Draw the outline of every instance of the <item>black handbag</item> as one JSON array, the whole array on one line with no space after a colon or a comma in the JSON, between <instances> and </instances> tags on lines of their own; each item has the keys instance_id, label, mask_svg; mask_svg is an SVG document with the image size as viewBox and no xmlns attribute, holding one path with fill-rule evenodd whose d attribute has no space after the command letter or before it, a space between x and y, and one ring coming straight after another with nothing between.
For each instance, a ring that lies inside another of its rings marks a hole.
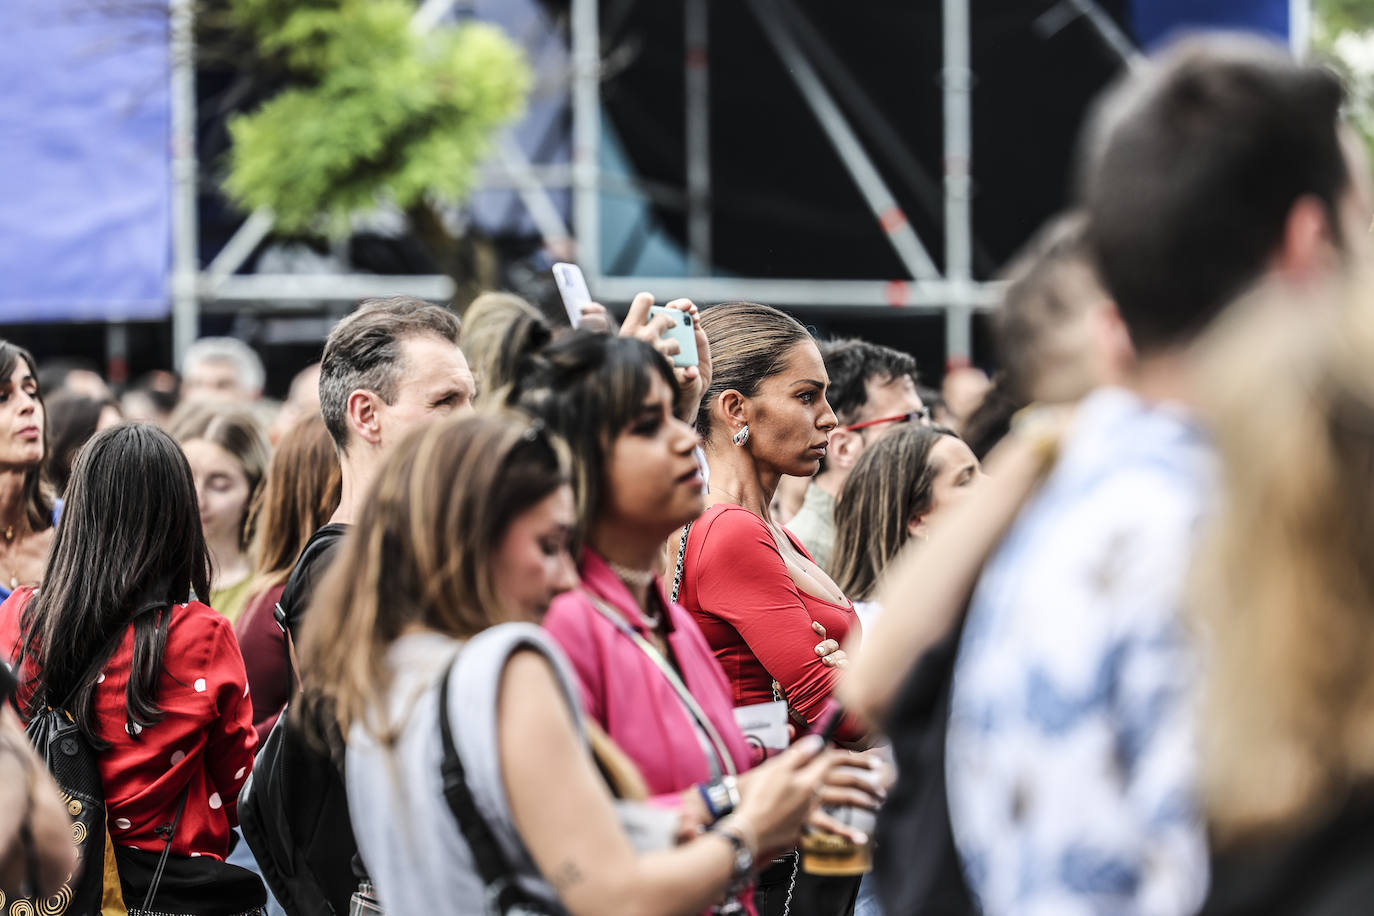
<instances>
[{"instance_id":1,"label":"black handbag","mask_svg":"<svg viewBox=\"0 0 1374 916\"><path fill-rule=\"evenodd\" d=\"M78 854L78 866L59 891L45 899L0 896L9 913L91 913L100 911L104 881L104 861L107 831L104 789L99 770L99 757L69 711L74 692L55 706L40 695L41 706L31 715L25 727L26 735L54 780L71 817L71 835ZM129 623L118 627L78 680L76 684L91 684L134 622L145 614L167 609L169 601L149 601L138 608L130 617ZM9 688L14 678L6 678L7 701L19 712L16 691ZM29 891L36 887L36 869L30 860ZM170 825L158 827L160 835Z\"/></svg>"},{"instance_id":2,"label":"black handbag","mask_svg":"<svg viewBox=\"0 0 1374 916\"><path fill-rule=\"evenodd\" d=\"M251 916L262 912L266 902L266 893L262 882L253 872L209 856L187 857L170 855L171 846L185 806L188 792L183 790L174 820L155 828L165 847L159 853L122 846L114 847L123 897L127 901L142 900L141 904L128 906L129 916L170 916L174 914L193 914L197 916Z\"/></svg>"},{"instance_id":3,"label":"black handbag","mask_svg":"<svg viewBox=\"0 0 1374 916\"><path fill-rule=\"evenodd\" d=\"M515 878L515 872L504 855L493 831L478 809L466 781L465 772L450 730L448 710L448 690L451 665L442 678L439 689L439 715L443 757L441 768L445 798L471 851L480 877L485 887L485 912L490 916L568 916L564 909L533 897L519 885Z\"/></svg>"}]
</instances>

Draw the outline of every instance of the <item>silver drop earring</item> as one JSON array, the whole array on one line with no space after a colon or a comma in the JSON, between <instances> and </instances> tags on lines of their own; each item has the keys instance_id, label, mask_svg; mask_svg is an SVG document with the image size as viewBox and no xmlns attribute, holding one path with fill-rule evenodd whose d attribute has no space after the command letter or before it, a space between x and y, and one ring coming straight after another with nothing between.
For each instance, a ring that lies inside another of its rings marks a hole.
<instances>
[{"instance_id":1,"label":"silver drop earring","mask_svg":"<svg viewBox=\"0 0 1374 916\"><path fill-rule=\"evenodd\" d=\"M733 443L737 446L742 447L749 441L750 433L748 425L744 425L740 429L732 438Z\"/></svg>"}]
</instances>

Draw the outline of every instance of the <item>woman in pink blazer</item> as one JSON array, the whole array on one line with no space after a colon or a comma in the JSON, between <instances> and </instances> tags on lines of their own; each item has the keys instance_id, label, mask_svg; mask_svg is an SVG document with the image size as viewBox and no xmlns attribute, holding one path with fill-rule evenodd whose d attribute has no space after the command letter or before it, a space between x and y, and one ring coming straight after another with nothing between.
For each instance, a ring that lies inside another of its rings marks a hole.
<instances>
[{"instance_id":1,"label":"woman in pink blazer","mask_svg":"<svg viewBox=\"0 0 1374 916\"><path fill-rule=\"evenodd\" d=\"M574 457L579 526L573 540L580 552L581 587L555 599L543 623L573 664L585 711L636 764L659 805L676 810L678 838L689 837L727 812L749 788L749 772L759 761L735 721L730 686L690 614L670 599L656 570L666 538L703 511L703 488L694 430L676 414L680 380L653 348L637 340L582 333L557 341L530 360L509 399L542 419L569 443ZM872 790L841 771L823 797L826 803L877 806ZM818 652L833 663L844 661L821 631ZM818 824L849 833L820 813ZM745 894L746 911L755 912Z\"/></svg>"}]
</instances>

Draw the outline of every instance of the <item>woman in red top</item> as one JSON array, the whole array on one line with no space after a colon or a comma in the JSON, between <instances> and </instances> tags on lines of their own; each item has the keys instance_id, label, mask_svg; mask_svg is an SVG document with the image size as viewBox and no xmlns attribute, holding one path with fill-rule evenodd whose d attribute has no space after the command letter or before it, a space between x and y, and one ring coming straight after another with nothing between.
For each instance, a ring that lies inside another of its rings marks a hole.
<instances>
[{"instance_id":1,"label":"woman in red top","mask_svg":"<svg viewBox=\"0 0 1374 916\"><path fill-rule=\"evenodd\" d=\"M805 328L784 313L760 304L733 303L706 310L700 322L710 341L715 371L696 420L711 471L706 512L691 526L684 556L680 598L694 614L734 686L736 706L776 700L774 684L795 718L814 728L824 719L839 672L818 659L809 628L814 620L841 643L861 627L852 604L791 533L771 518L770 503L783 475L806 477L815 474L837 420L824 397L829 381L821 354ZM860 746L866 738L862 723L846 718L835 734L840 742Z\"/></svg>"},{"instance_id":2,"label":"woman in red top","mask_svg":"<svg viewBox=\"0 0 1374 916\"><path fill-rule=\"evenodd\" d=\"M751 770L757 759L733 715L733 691L690 613L670 599L658 571L664 540L703 510L703 480L695 452L699 440L690 423L711 370L706 338L697 332L698 364L689 375L677 370L648 342L585 332L569 335L527 357L509 398L536 415L571 446L578 514L572 545L579 559L580 586L555 598L543 623L572 664L586 713L635 764L658 805L676 810L679 840L691 837L728 812L733 789L747 802L762 772L778 765L771 761ZM874 805L873 795L863 793L843 770L835 770L821 794L825 803ZM804 624L805 636L825 662L834 664L834 643ZM625 328L644 327L652 300L641 295L632 306ZM856 835L821 813L812 826ZM698 310L686 299L670 303L696 320ZM738 897L746 913L755 914L748 892Z\"/></svg>"},{"instance_id":3,"label":"woman in red top","mask_svg":"<svg viewBox=\"0 0 1374 916\"><path fill-rule=\"evenodd\" d=\"M22 587L0 606L0 651L8 654L19 677L19 709L26 718L45 704L67 709L98 756L109 825L126 901L142 901L164 844L156 828L176 821L168 859L153 908L162 913L227 914L258 912L266 897L259 879L225 863L238 793L250 770L256 741L244 667L229 621L192 596L208 592L209 564L189 463L170 437L152 425L132 423L101 432L84 448L74 468L65 510L39 592Z\"/></svg>"},{"instance_id":4,"label":"woman in red top","mask_svg":"<svg viewBox=\"0 0 1374 916\"><path fill-rule=\"evenodd\" d=\"M825 397L829 381L820 351L804 327L783 312L753 303L730 303L704 311L700 323L707 336L714 370L696 419L710 471L707 511L690 526L682 561L680 602L693 613L733 686L735 705L743 706L783 699L800 733L825 723L839 671L821 662L809 633L814 621L842 643L861 629L854 607L790 532L772 519L770 505L782 476L810 477L817 469L837 420ZM852 907L857 880L823 879L804 889L799 883L790 912L804 899L807 913L847 912ZM858 720L845 716L834 733L836 740L854 747L866 746L865 728ZM773 890L761 881L761 912L773 911Z\"/></svg>"}]
</instances>

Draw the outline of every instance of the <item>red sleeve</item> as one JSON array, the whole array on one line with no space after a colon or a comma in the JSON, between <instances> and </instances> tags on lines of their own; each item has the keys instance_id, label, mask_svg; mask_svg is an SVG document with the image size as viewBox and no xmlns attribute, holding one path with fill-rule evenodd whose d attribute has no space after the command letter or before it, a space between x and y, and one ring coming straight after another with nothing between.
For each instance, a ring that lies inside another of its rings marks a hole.
<instances>
[{"instance_id":1,"label":"red sleeve","mask_svg":"<svg viewBox=\"0 0 1374 916\"><path fill-rule=\"evenodd\" d=\"M605 730L607 726L603 701L604 686L601 676L601 657L591 631L590 619L595 613L579 595L570 592L556 597L544 619L543 625L571 664L577 678L583 713Z\"/></svg>"},{"instance_id":2,"label":"red sleeve","mask_svg":"<svg viewBox=\"0 0 1374 916\"><path fill-rule=\"evenodd\" d=\"M253 710L245 668L238 644L228 621L216 614L218 621L209 637L212 641L204 677L213 698L216 717L210 724L205 753L207 774L222 800L231 825L237 825L237 797L252 767L257 738L253 725Z\"/></svg>"},{"instance_id":3,"label":"red sleeve","mask_svg":"<svg viewBox=\"0 0 1374 916\"><path fill-rule=\"evenodd\" d=\"M697 556L694 578L699 606L733 626L763 668L781 685L790 706L814 726L824 718L839 672L826 666L814 651L818 640L811 626L813 620L765 522L747 510L726 510L713 519ZM859 722L848 718L835 735L841 741L856 741L865 734Z\"/></svg>"}]
</instances>

